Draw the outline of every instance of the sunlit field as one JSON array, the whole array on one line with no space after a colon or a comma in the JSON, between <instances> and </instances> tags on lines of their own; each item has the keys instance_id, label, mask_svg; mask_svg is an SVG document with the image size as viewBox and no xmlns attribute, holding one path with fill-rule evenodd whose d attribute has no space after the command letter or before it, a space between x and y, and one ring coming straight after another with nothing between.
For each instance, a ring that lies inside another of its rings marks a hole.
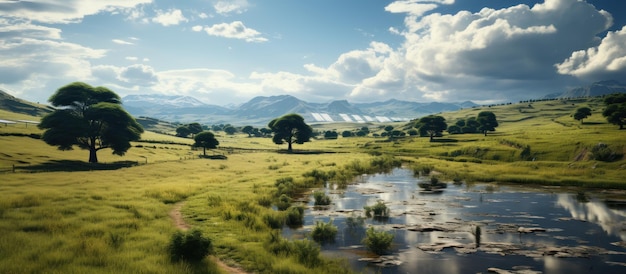
<instances>
[{"instance_id":1,"label":"sunlit field","mask_svg":"<svg viewBox=\"0 0 626 274\"><path fill-rule=\"evenodd\" d=\"M227 156L224 161L198 158L202 151L190 149L194 140L147 131L123 157L117 156L106 150L98 151L99 165L87 164L88 152L84 150L59 151L36 137L43 132L31 124L0 125L0 218L0 273L226 273L216 264L218 260L253 273L335 273L349 271L344 261L326 258L312 266L303 263L298 254L276 252L271 239L286 213L275 209L277 180L292 177L300 194L323 185L304 174L332 174L331 180L342 183L349 182L360 173L377 171L376 166L394 157L415 170L430 169L446 180L477 181L550 185L571 185L605 188L626 188L623 178L626 167L625 159L609 162L595 160L590 152L593 146L603 143L618 154L626 154L626 131L607 123L601 113L603 106L599 100L577 100L573 101L551 101L476 108L441 114L452 125L457 119L471 117L484 110L494 111L501 126L486 136L480 134L444 135L429 143L429 138L408 136L392 139L385 137L353 137L330 140L315 138L309 143L293 145L297 154L282 153L286 146L273 144L270 138L258 138L239 133L232 135L216 132L220 147L207 153ZM199 265L169 261L167 246L172 235L177 229L169 212L181 205L183 220L193 228L200 230L213 241L214 254ZM372 133L382 132L382 124L325 124L312 126L317 130L355 130L366 125ZM570 116L577 108L589 105L594 114L582 123ZM40 118L0 111L0 119L38 120ZM408 130L407 123L394 123L394 128Z\"/></svg>"}]
</instances>

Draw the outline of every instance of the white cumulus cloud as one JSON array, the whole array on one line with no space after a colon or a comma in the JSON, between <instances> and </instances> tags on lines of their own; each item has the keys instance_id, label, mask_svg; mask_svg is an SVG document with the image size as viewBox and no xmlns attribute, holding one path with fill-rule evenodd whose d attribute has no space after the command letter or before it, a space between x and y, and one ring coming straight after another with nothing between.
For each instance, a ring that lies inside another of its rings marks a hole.
<instances>
[{"instance_id":1,"label":"white cumulus cloud","mask_svg":"<svg viewBox=\"0 0 626 274\"><path fill-rule=\"evenodd\" d=\"M155 12L157 12L156 16L151 21L165 26L179 25L182 22L187 22L188 20L183 14L181 10L177 9L171 9L167 11L158 10Z\"/></svg>"},{"instance_id":2,"label":"white cumulus cloud","mask_svg":"<svg viewBox=\"0 0 626 274\"><path fill-rule=\"evenodd\" d=\"M583 50L573 52L571 56L561 63L556 65L559 73L572 75L593 81L598 81L610 79L626 79L626 25L622 29L614 32L608 32L606 36L598 46Z\"/></svg>"},{"instance_id":3,"label":"white cumulus cloud","mask_svg":"<svg viewBox=\"0 0 626 274\"><path fill-rule=\"evenodd\" d=\"M263 37L261 33L253 29L247 27L240 21L235 21L230 23L224 23L216 24L211 26L203 27L201 30L198 26L194 26L192 30L197 31L204 30L208 35L215 36L236 39L244 40L247 42L265 42L269 40Z\"/></svg>"}]
</instances>

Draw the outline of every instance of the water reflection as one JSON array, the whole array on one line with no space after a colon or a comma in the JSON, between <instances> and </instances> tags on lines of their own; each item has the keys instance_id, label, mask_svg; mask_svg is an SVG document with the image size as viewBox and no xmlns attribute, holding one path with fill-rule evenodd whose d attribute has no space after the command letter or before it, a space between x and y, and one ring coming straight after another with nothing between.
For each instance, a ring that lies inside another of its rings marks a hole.
<instances>
[{"instance_id":1,"label":"water reflection","mask_svg":"<svg viewBox=\"0 0 626 274\"><path fill-rule=\"evenodd\" d=\"M590 273L615 273L626 271L626 264L605 262L626 262L626 248L611 244L625 241L626 213L623 207L610 208L604 203L592 196L582 200L577 198L576 192L557 189L525 188L484 184L462 185L450 185L441 193L436 195L422 192L417 184L430 178L414 178L411 170L397 169L391 173L363 176L358 184L349 186L342 192L326 190L333 200L332 206L325 210L315 210L312 206L306 211L305 227L297 230L283 229L286 237L306 237L316 220L327 221L332 218L339 231L334 243L324 245L321 250L329 256L346 258L357 271L368 273L485 273L489 267L511 270L525 265L533 271L549 273ZM399 266L381 268L358 260L369 255L361 243L367 226L374 226L379 230L385 230L395 235L391 257L402 262ZM390 217L383 220L368 218L359 225L353 225L358 216L366 216L362 207L374 205L378 200L383 200L391 212ZM477 241L476 227L480 227L480 247L476 249Z\"/></svg>"},{"instance_id":2,"label":"water reflection","mask_svg":"<svg viewBox=\"0 0 626 274\"><path fill-rule=\"evenodd\" d=\"M626 212L622 209L611 209L603 202L596 200L592 200L582 203L577 200L576 196L569 194L558 194L557 205L569 211L571 217L577 220L592 222L600 225L605 232L611 235L618 236L622 241L626 240L626 220Z\"/></svg>"}]
</instances>

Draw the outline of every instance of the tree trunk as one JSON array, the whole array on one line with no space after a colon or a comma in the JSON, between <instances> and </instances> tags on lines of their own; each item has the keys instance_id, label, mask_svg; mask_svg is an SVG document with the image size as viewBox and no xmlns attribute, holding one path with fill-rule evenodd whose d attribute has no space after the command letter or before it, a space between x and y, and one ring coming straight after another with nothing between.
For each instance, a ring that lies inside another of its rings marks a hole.
<instances>
[{"instance_id":1,"label":"tree trunk","mask_svg":"<svg viewBox=\"0 0 626 274\"><path fill-rule=\"evenodd\" d=\"M487 136L487 130L484 131L484 136Z\"/></svg>"},{"instance_id":2,"label":"tree trunk","mask_svg":"<svg viewBox=\"0 0 626 274\"><path fill-rule=\"evenodd\" d=\"M203 147L203 155L206 156L206 147Z\"/></svg>"},{"instance_id":3,"label":"tree trunk","mask_svg":"<svg viewBox=\"0 0 626 274\"><path fill-rule=\"evenodd\" d=\"M288 142L288 152L292 152L292 142Z\"/></svg>"},{"instance_id":4,"label":"tree trunk","mask_svg":"<svg viewBox=\"0 0 626 274\"><path fill-rule=\"evenodd\" d=\"M95 147L90 147L89 152L89 163L98 163L97 155L97 151Z\"/></svg>"},{"instance_id":5,"label":"tree trunk","mask_svg":"<svg viewBox=\"0 0 626 274\"><path fill-rule=\"evenodd\" d=\"M433 142L434 136L433 134L430 134L430 142Z\"/></svg>"}]
</instances>

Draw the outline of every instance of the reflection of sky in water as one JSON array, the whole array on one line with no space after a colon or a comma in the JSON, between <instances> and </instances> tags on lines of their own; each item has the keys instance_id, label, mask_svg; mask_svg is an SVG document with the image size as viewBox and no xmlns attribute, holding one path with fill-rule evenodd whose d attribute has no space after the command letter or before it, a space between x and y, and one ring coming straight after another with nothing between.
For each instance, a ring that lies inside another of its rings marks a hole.
<instances>
[{"instance_id":1,"label":"reflection of sky in water","mask_svg":"<svg viewBox=\"0 0 626 274\"><path fill-rule=\"evenodd\" d=\"M595 223L601 226L606 233L620 237L622 241L626 241L626 212L623 210L609 209L606 204L600 201L594 200L584 203L578 202L573 195L563 194L559 194L557 200L557 206L558 206L570 212L571 217L577 220L585 221Z\"/></svg>"},{"instance_id":2,"label":"reflection of sky in water","mask_svg":"<svg viewBox=\"0 0 626 274\"><path fill-rule=\"evenodd\" d=\"M626 252L625 248L613 246L612 242L626 240L626 211L608 208L604 203L595 200L580 204L573 193L556 193L557 189L543 191L539 188L531 189L508 186L466 185L450 185L440 194L422 194L417 186L417 181L426 181L430 178L413 178L411 170L397 169L392 173L364 176L359 184L349 186L343 194L330 194L333 200L332 209L319 211L310 209L306 211L305 227L297 230L284 229L284 236L289 237L309 233L316 220L327 221L332 218L339 231L335 242L322 245L323 252L334 257L341 256L347 258L356 269L368 273L467 273L487 272L487 268L496 267L509 270L516 266L523 265L531 266L533 270L548 273L588 273L591 266L593 273L626 272L626 267L609 265L603 261L626 262L626 255L602 255L589 258L559 258L544 256L535 259L518 255L501 256L479 252L459 256L452 248L434 254L422 251L416 246L444 241L451 241L467 244L475 243L473 232L477 224L482 227L481 243L489 242L547 246L574 246L584 245L595 246L614 251ZM379 200L383 200L391 210L391 217L383 222L367 219L364 225L386 230L395 235L392 254L404 263L397 267L381 268L367 267L366 263L356 261L362 256L365 249L361 244L365 228L351 229L347 227L345 214L332 214L341 210L354 211L355 216L364 216L363 206L375 204ZM454 232L415 232L391 227L395 224L420 225L427 224L454 228ZM514 232L519 226L546 228L546 232L523 234ZM508 225L509 231L499 231L500 225ZM363 195L359 192L376 193Z\"/></svg>"}]
</instances>

